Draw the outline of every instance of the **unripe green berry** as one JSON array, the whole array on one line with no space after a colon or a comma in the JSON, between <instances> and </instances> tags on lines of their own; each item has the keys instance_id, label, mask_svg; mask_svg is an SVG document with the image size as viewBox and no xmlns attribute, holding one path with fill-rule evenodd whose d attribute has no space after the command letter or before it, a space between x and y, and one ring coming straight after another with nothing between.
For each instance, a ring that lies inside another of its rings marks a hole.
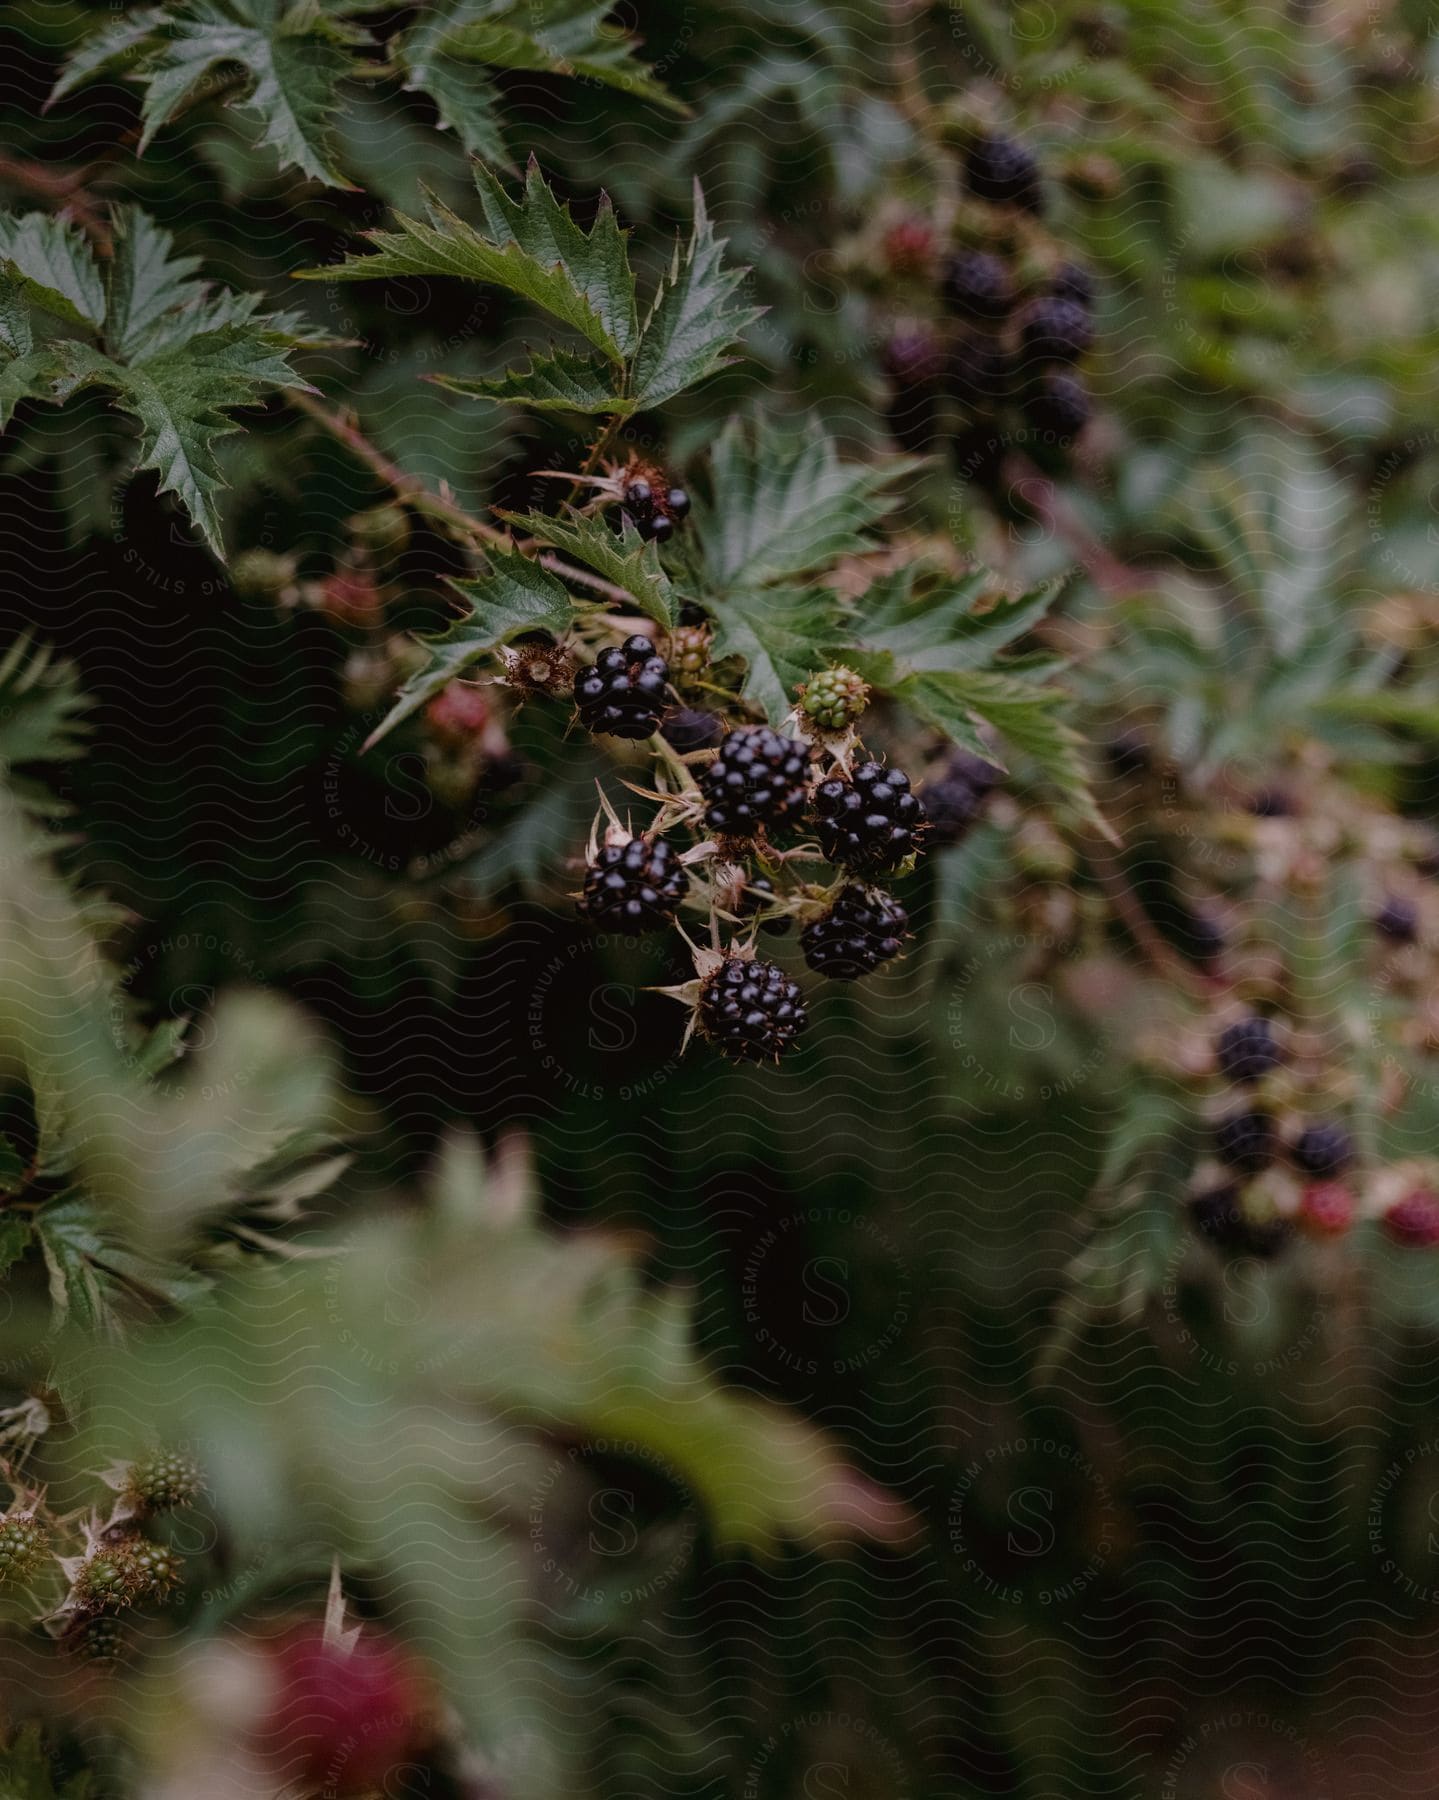
<instances>
[{"instance_id":1,"label":"unripe green berry","mask_svg":"<svg viewBox=\"0 0 1439 1800\"><path fill-rule=\"evenodd\" d=\"M868 684L854 671L841 666L822 671L799 690L802 710L817 726L827 731L842 731L854 723L864 712L869 694Z\"/></svg>"},{"instance_id":2,"label":"unripe green berry","mask_svg":"<svg viewBox=\"0 0 1439 1800\"><path fill-rule=\"evenodd\" d=\"M113 1663L119 1660L123 1648L124 1632L120 1622L113 1614L101 1613L85 1619L66 1635L66 1643L76 1654L89 1661L97 1663Z\"/></svg>"},{"instance_id":3,"label":"unripe green berry","mask_svg":"<svg viewBox=\"0 0 1439 1800\"><path fill-rule=\"evenodd\" d=\"M126 1476L125 1492L143 1510L153 1512L165 1511L188 1504L198 1496L203 1487L201 1471L193 1459L179 1452L161 1451L137 1461L131 1466Z\"/></svg>"},{"instance_id":4,"label":"unripe green berry","mask_svg":"<svg viewBox=\"0 0 1439 1800\"><path fill-rule=\"evenodd\" d=\"M705 624L675 627L671 635L668 659L672 678L678 684L695 680L702 676L710 662L711 632Z\"/></svg>"},{"instance_id":5,"label":"unripe green berry","mask_svg":"<svg viewBox=\"0 0 1439 1800\"><path fill-rule=\"evenodd\" d=\"M0 1521L0 1583L26 1580L38 1570L49 1551L50 1537L48 1530L32 1514L20 1512Z\"/></svg>"},{"instance_id":6,"label":"unripe green berry","mask_svg":"<svg viewBox=\"0 0 1439 1800\"><path fill-rule=\"evenodd\" d=\"M137 1599L163 1598L181 1578L182 1568L180 1560L166 1547L148 1540L141 1540L132 1547L130 1558L132 1584Z\"/></svg>"},{"instance_id":7,"label":"unripe green berry","mask_svg":"<svg viewBox=\"0 0 1439 1800\"><path fill-rule=\"evenodd\" d=\"M101 1607L118 1607L128 1604L134 1597L134 1578L128 1549L122 1548L98 1551L87 1560L76 1582L76 1591L82 1600Z\"/></svg>"}]
</instances>

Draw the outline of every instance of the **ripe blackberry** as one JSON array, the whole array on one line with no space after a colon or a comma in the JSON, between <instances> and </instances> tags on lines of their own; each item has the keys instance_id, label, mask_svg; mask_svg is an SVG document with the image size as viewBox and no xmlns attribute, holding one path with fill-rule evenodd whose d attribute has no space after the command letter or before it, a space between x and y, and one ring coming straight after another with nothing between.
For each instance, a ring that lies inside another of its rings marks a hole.
<instances>
[{"instance_id":1,"label":"ripe blackberry","mask_svg":"<svg viewBox=\"0 0 1439 1800\"><path fill-rule=\"evenodd\" d=\"M1296 1167L1322 1181L1340 1175L1353 1162L1354 1146L1351 1135L1343 1125L1331 1120L1307 1126L1294 1145L1292 1155Z\"/></svg>"},{"instance_id":2,"label":"ripe blackberry","mask_svg":"<svg viewBox=\"0 0 1439 1800\"><path fill-rule=\"evenodd\" d=\"M1216 1058L1220 1073L1229 1081L1240 1083L1257 1082L1282 1062L1282 1052L1267 1018L1250 1016L1234 1022L1221 1032L1216 1043Z\"/></svg>"},{"instance_id":3,"label":"ripe blackberry","mask_svg":"<svg viewBox=\"0 0 1439 1800\"><path fill-rule=\"evenodd\" d=\"M1255 1220L1246 1213L1239 1184L1230 1183L1196 1197L1189 1202L1190 1218L1197 1231L1219 1249L1234 1255L1266 1259L1274 1255L1288 1238L1290 1229L1286 1221L1278 1219Z\"/></svg>"},{"instance_id":4,"label":"ripe blackberry","mask_svg":"<svg viewBox=\"0 0 1439 1800\"><path fill-rule=\"evenodd\" d=\"M955 399L968 410L987 413L998 411L1008 402L1013 390L1013 370L1011 360L1003 347L992 339L976 333L962 333L951 344L946 371L949 388Z\"/></svg>"},{"instance_id":5,"label":"ripe blackberry","mask_svg":"<svg viewBox=\"0 0 1439 1800\"><path fill-rule=\"evenodd\" d=\"M945 351L938 335L928 323L914 322L899 326L890 333L881 352L881 365L896 389L906 392L928 388L939 381L945 369Z\"/></svg>"},{"instance_id":6,"label":"ripe blackberry","mask_svg":"<svg viewBox=\"0 0 1439 1800\"><path fill-rule=\"evenodd\" d=\"M136 1462L127 1470L123 1491L141 1509L152 1512L164 1511L189 1504L203 1491L203 1480L199 1466L193 1459L179 1452L159 1451Z\"/></svg>"},{"instance_id":7,"label":"ripe blackberry","mask_svg":"<svg viewBox=\"0 0 1439 1800\"><path fill-rule=\"evenodd\" d=\"M1227 1116L1215 1125L1214 1138L1215 1150L1220 1160L1228 1166L1247 1173L1257 1173L1273 1162L1278 1146L1277 1131L1271 1114L1255 1110L1244 1110Z\"/></svg>"},{"instance_id":8,"label":"ripe blackberry","mask_svg":"<svg viewBox=\"0 0 1439 1800\"><path fill-rule=\"evenodd\" d=\"M1305 1187L1301 1200L1300 1218L1306 1229L1317 1236L1337 1236L1348 1230L1354 1219L1357 1209L1355 1197L1351 1189L1341 1181L1327 1180L1312 1183Z\"/></svg>"},{"instance_id":9,"label":"ripe blackberry","mask_svg":"<svg viewBox=\"0 0 1439 1800\"><path fill-rule=\"evenodd\" d=\"M703 710L677 706L666 715L660 729L665 741L682 755L713 748L721 742L725 731L724 723L718 715Z\"/></svg>"},{"instance_id":10,"label":"ripe blackberry","mask_svg":"<svg viewBox=\"0 0 1439 1800\"><path fill-rule=\"evenodd\" d=\"M0 1583L25 1581L39 1570L49 1551L50 1533L30 1512L18 1511L0 1521Z\"/></svg>"},{"instance_id":11,"label":"ripe blackberry","mask_svg":"<svg viewBox=\"0 0 1439 1800\"><path fill-rule=\"evenodd\" d=\"M861 716L867 704L869 691L868 684L852 670L841 666L824 670L798 689L802 711L822 730L833 732L843 731Z\"/></svg>"},{"instance_id":12,"label":"ripe blackberry","mask_svg":"<svg viewBox=\"0 0 1439 1800\"><path fill-rule=\"evenodd\" d=\"M1093 327L1090 315L1084 307L1071 300L1050 296L1035 300L1023 312L1020 328L1022 350L1028 357L1040 361L1068 364L1076 362L1093 346Z\"/></svg>"},{"instance_id":13,"label":"ripe blackberry","mask_svg":"<svg viewBox=\"0 0 1439 1800\"><path fill-rule=\"evenodd\" d=\"M1014 299L1014 280L1008 265L998 256L982 250L961 250L954 254L945 265L942 293L948 308L962 319L996 321L1005 318L1011 310Z\"/></svg>"},{"instance_id":14,"label":"ripe blackberry","mask_svg":"<svg viewBox=\"0 0 1439 1800\"><path fill-rule=\"evenodd\" d=\"M1027 422L1037 430L1052 433L1057 438L1067 441L1077 436L1091 420L1093 410L1087 387L1077 376L1058 370L1047 372L1024 400L1023 411Z\"/></svg>"},{"instance_id":15,"label":"ripe blackberry","mask_svg":"<svg viewBox=\"0 0 1439 1800\"><path fill-rule=\"evenodd\" d=\"M858 766L850 782L835 776L819 785L812 804L821 852L830 863L854 870L894 869L918 848L918 835L927 817L919 800L911 791L908 775L872 761Z\"/></svg>"},{"instance_id":16,"label":"ripe blackberry","mask_svg":"<svg viewBox=\"0 0 1439 1800\"><path fill-rule=\"evenodd\" d=\"M859 979L898 954L908 930L909 918L904 908L884 891L853 884L845 886L829 911L806 927L800 939L806 962L815 973L842 980Z\"/></svg>"},{"instance_id":17,"label":"ripe blackberry","mask_svg":"<svg viewBox=\"0 0 1439 1800\"><path fill-rule=\"evenodd\" d=\"M996 204L1009 204L1036 215L1043 213L1044 205L1038 165L1028 149L1015 140L999 133L976 140L969 148L965 163L965 180L969 191L979 199Z\"/></svg>"},{"instance_id":18,"label":"ripe blackberry","mask_svg":"<svg viewBox=\"0 0 1439 1800\"><path fill-rule=\"evenodd\" d=\"M765 725L750 725L731 730L722 743L716 759L698 777L706 805L704 821L708 831L741 839L797 821L805 806L809 746L806 741L786 738Z\"/></svg>"},{"instance_id":19,"label":"ripe blackberry","mask_svg":"<svg viewBox=\"0 0 1439 1800\"><path fill-rule=\"evenodd\" d=\"M1397 944L1406 944L1414 942L1418 934L1418 909L1411 900L1400 896L1388 896L1374 918L1373 923L1376 930L1384 937Z\"/></svg>"},{"instance_id":20,"label":"ripe blackberry","mask_svg":"<svg viewBox=\"0 0 1439 1800\"><path fill-rule=\"evenodd\" d=\"M727 1058L736 1062L778 1060L791 1046L808 1021L800 988L773 962L730 956L703 983L699 999L699 1027Z\"/></svg>"},{"instance_id":21,"label":"ripe blackberry","mask_svg":"<svg viewBox=\"0 0 1439 1800\"><path fill-rule=\"evenodd\" d=\"M631 739L645 739L657 729L665 704L668 665L656 652L649 639L636 633L621 645L601 649L592 668L577 678L574 691L581 723L592 733Z\"/></svg>"},{"instance_id":22,"label":"ripe blackberry","mask_svg":"<svg viewBox=\"0 0 1439 1800\"><path fill-rule=\"evenodd\" d=\"M1416 1189L1388 1209L1383 1218L1383 1228L1394 1241L1407 1247L1426 1248L1439 1244L1439 1195L1428 1189Z\"/></svg>"},{"instance_id":23,"label":"ripe blackberry","mask_svg":"<svg viewBox=\"0 0 1439 1800\"><path fill-rule=\"evenodd\" d=\"M1094 279L1089 270L1078 264L1071 262L1064 264L1056 271L1049 284L1049 291L1053 296L1074 302L1087 310L1092 309L1096 292Z\"/></svg>"},{"instance_id":24,"label":"ripe blackberry","mask_svg":"<svg viewBox=\"0 0 1439 1800\"><path fill-rule=\"evenodd\" d=\"M632 936L672 924L676 909L689 891L689 878L674 849L664 839L639 836L602 845L589 864L577 910L597 926Z\"/></svg>"},{"instance_id":25,"label":"ripe blackberry","mask_svg":"<svg viewBox=\"0 0 1439 1800\"><path fill-rule=\"evenodd\" d=\"M673 535L676 523L667 493L656 491L649 480L639 477L626 483L623 490L623 505L641 538L662 543ZM681 488L670 491L681 496L684 506L678 517L683 517L689 506L688 497Z\"/></svg>"},{"instance_id":26,"label":"ripe blackberry","mask_svg":"<svg viewBox=\"0 0 1439 1800\"><path fill-rule=\"evenodd\" d=\"M948 847L961 841L978 817L987 796L1000 783L1000 773L993 765L965 750L955 750L942 773L924 784L920 798L929 822L928 843Z\"/></svg>"}]
</instances>

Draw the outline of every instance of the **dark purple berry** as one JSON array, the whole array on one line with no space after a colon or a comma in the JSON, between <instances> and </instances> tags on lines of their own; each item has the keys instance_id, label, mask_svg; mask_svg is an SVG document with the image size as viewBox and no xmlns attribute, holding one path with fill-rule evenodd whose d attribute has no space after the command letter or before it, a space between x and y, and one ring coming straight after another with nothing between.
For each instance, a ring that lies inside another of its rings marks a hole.
<instances>
[{"instance_id":1,"label":"dark purple berry","mask_svg":"<svg viewBox=\"0 0 1439 1800\"><path fill-rule=\"evenodd\" d=\"M1314 1178L1327 1179L1340 1175L1347 1169L1354 1157L1354 1144L1349 1132L1339 1122L1327 1121L1309 1125L1294 1144L1292 1155L1297 1167Z\"/></svg>"},{"instance_id":2,"label":"dark purple berry","mask_svg":"<svg viewBox=\"0 0 1439 1800\"><path fill-rule=\"evenodd\" d=\"M626 508L637 520L649 514L653 507L653 495L651 487L647 481L642 479L629 483L624 490L624 503Z\"/></svg>"},{"instance_id":3,"label":"dark purple berry","mask_svg":"<svg viewBox=\"0 0 1439 1800\"><path fill-rule=\"evenodd\" d=\"M945 355L939 336L929 324L918 322L899 326L889 336L882 350L881 359L885 372L898 390L907 391L928 387L938 382L944 373Z\"/></svg>"},{"instance_id":4,"label":"dark purple berry","mask_svg":"<svg viewBox=\"0 0 1439 1800\"><path fill-rule=\"evenodd\" d=\"M1221 1032L1216 1042L1216 1056L1220 1073L1228 1080L1240 1083L1254 1083L1280 1065L1282 1054L1268 1019L1256 1015L1235 1021Z\"/></svg>"},{"instance_id":5,"label":"dark purple berry","mask_svg":"<svg viewBox=\"0 0 1439 1800\"><path fill-rule=\"evenodd\" d=\"M640 527L640 535L659 543L666 542L673 534L675 528L673 520L664 514L657 514L645 525Z\"/></svg>"},{"instance_id":6,"label":"dark purple berry","mask_svg":"<svg viewBox=\"0 0 1439 1800\"><path fill-rule=\"evenodd\" d=\"M671 517L676 520L683 520L691 510L691 501L687 491L681 487L675 486L668 490L666 496L666 507Z\"/></svg>"},{"instance_id":7,"label":"dark purple berry","mask_svg":"<svg viewBox=\"0 0 1439 1800\"><path fill-rule=\"evenodd\" d=\"M947 306L958 316L967 320L1000 320L1008 315L1014 301L1014 281L1008 265L998 256L982 250L961 250L951 257L945 267L942 292Z\"/></svg>"},{"instance_id":8,"label":"dark purple berry","mask_svg":"<svg viewBox=\"0 0 1439 1800\"><path fill-rule=\"evenodd\" d=\"M702 985L698 1005L699 1027L727 1058L736 1062L778 1060L792 1045L808 1020L800 988L775 963L730 955Z\"/></svg>"},{"instance_id":9,"label":"dark purple berry","mask_svg":"<svg viewBox=\"0 0 1439 1800\"><path fill-rule=\"evenodd\" d=\"M593 666L577 677L574 690L580 722L589 732L637 740L650 736L657 728L666 704L668 666L647 638L636 633L621 646L610 646L600 651Z\"/></svg>"},{"instance_id":10,"label":"dark purple berry","mask_svg":"<svg viewBox=\"0 0 1439 1800\"><path fill-rule=\"evenodd\" d=\"M1215 1151L1221 1162L1244 1173L1258 1173L1273 1161L1279 1145L1274 1119L1267 1112L1244 1110L1227 1116L1215 1126L1214 1137Z\"/></svg>"},{"instance_id":11,"label":"dark purple berry","mask_svg":"<svg viewBox=\"0 0 1439 1800\"><path fill-rule=\"evenodd\" d=\"M1073 301L1057 297L1045 297L1034 301L1025 310L1021 320L1021 345L1027 358L1037 361L1068 364L1076 362L1092 347L1093 327L1088 311Z\"/></svg>"},{"instance_id":12,"label":"dark purple berry","mask_svg":"<svg viewBox=\"0 0 1439 1800\"><path fill-rule=\"evenodd\" d=\"M715 759L698 777L706 805L704 820L707 829L720 835L743 838L797 822L806 803L809 748L807 741L786 738L763 724L735 728L725 738Z\"/></svg>"},{"instance_id":13,"label":"dark purple berry","mask_svg":"<svg viewBox=\"0 0 1439 1800\"><path fill-rule=\"evenodd\" d=\"M1042 213L1044 204L1038 165L1032 154L1018 141L996 133L971 144L965 163L965 180L969 191L980 199L991 203L1013 205L1036 215Z\"/></svg>"},{"instance_id":14,"label":"dark purple berry","mask_svg":"<svg viewBox=\"0 0 1439 1800\"><path fill-rule=\"evenodd\" d=\"M689 889L689 877L672 847L663 838L636 837L624 843L604 844L588 867L578 907L580 914L599 927L633 935L668 926Z\"/></svg>"},{"instance_id":15,"label":"dark purple berry","mask_svg":"<svg viewBox=\"0 0 1439 1800\"><path fill-rule=\"evenodd\" d=\"M1067 441L1077 436L1091 420L1093 409L1087 387L1077 376L1061 371L1050 371L1024 399L1023 409L1027 422L1037 430L1053 434L1056 438Z\"/></svg>"},{"instance_id":16,"label":"dark purple berry","mask_svg":"<svg viewBox=\"0 0 1439 1800\"><path fill-rule=\"evenodd\" d=\"M1375 929L1383 936L1395 943L1406 944L1414 942L1417 937L1419 919L1417 906L1410 900L1401 896L1390 896L1384 902L1373 921Z\"/></svg>"},{"instance_id":17,"label":"dark purple berry","mask_svg":"<svg viewBox=\"0 0 1439 1800\"><path fill-rule=\"evenodd\" d=\"M1050 283L1050 294L1071 301L1088 309L1092 309L1096 292L1094 279L1090 271L1080 265L1071 262L1063 265L1057 270Z\"/></svg>"},{"instance_id":18,"label":"dark purple berry","mask_svg":"<svg viewBox=\"0 0 1439 1800\"><path fill-rule=\"evenodd\" d=\"M1115 773L1124 776L1135 776L1144 773L1150 765L1151 755L1148 741L1142 732L1132 729L1124 729L1114 734L1104 745L1105 755Z\"/></svg>"},{"instance_id":19,"label":"dark purple berry","mask_svg":"<svg viewBox=\"0 0 1439 1800\"><path fill-rule=\"evenodd\" d=\"M830 863L857 871L894 869L918 848L918 837L927 817L904 772L870 761L857 767L851 781L835 776L820 784L814 796L813 811L821 852Z\"/></svg>"},{"instance_id":20,"label":"dark purple berry","mask_svg":"<svg viewBox=\"0 0 1439 1800\"><path fill-rule=\"evenodd\" d=\"M843 889L829 911L806 927L799 940L808 966L818 974L845 980L859 979L899 953L908 930L908 912L884 891L851 884Z\"/></svg>"},{"instance_id":21,"label":"dark purple berry","mask_svg":"<svg viewBox=\"0 0 1439 1800\"><path fill-rule=\"evenodd\" d=\"M682 755L713 748L722 741L725 731L724 723L718 715L703 710L685 707L677 707L667 714L661 726L661 734L672 747Z\"/></svg>"},{"instance_id":22,"label":"dark purple berry","mask_svg":"<svg viewBox=\"0 0 1439 1800\"><path fill-rule=\"evenodd\" d=\"M955 750L941 773L924 784L920 796L929 825L928 843L933 846L950 846L960 842L977 819L988 795L1001 781L1000 770L965 750Z\"/></svg>"},{"instance_id":23,"label":"dark purple berry","mask_svg":"<svg viewBox=\"0 0 1439 1800\"><path fill-rule=\"evenodd\" d=\"M1005 406L1013 391L1013 369L1009 355L996 340L975 333L962 333L951 344L946 367L946 376L949 389L959 403L971 412L992 413Z\"/></svg>"}]
</instances>

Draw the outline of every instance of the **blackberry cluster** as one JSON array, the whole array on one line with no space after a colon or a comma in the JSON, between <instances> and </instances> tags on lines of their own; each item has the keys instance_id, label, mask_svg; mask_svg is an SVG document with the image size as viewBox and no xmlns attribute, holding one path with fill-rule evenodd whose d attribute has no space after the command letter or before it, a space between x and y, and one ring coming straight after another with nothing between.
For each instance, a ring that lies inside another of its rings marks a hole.
<instances>
[{"instance_id":1,"label":"blackberry cluster","mask_svg":"<svg viewBox=\"0 0 1439 1800\"><path fill-rule=\"evenodd\" d=\"M1318 1180L1325 1180L1342 1175L1354 1159L1354 1142L1344 1125L1330 1121L1307 1126L1295 1143L1291 1152L1294 1163L1304 1173Z\"/></svg>"},{"instance_id":2,"label":"blackberry cluster","mask_svg":"<svg viewBox=\"0 0 1439 1800\"><path fill-rule=\"evenodd\" d=\"M751 838L798 822L808 800L807 779L810 747L804 740L785 738L768 726L750 725L735 728L726 735L715 759L703 772L698 781L706 803L704 821L708 830L724 837Z\"/></svg>"},{"instance_id":3,"label":"blackberry cluster","mask_svg":"<svg viewBox=\"0 0 1439 1800\"><path fill-rule=\"evenodd\" d=\"M959 843L977 820L989 795L999 784L1001 777L995 766L965 750L955 750L940 774L924 784L921 802L928 820L928 842L931 846L948 847Z\"/></svg>"},{"instance_id":4,"label":"blackberry cluster","mask_svg":"<svg viewBox=\"0 0 1439 1800\"><path fill-rule=\"evenodd\" d=\"M1006 444L1015 427L1028 434L1027 452L1052 465L1089 423L1093 410L1087 387L1075 367L1093 346L1096 287L1091 273L1075 260L1056 260L1051 276L1037 284L1016 257L1013 223L970 220L965 225L989 241L956 244L941 260L936 301L945 323L911 319L890 329L882 360L892 388L890 427L907 449L930 448L945 405L963 415L952 435L959 466L966 479L996 492L1002 478ZM991 133L972 142L965 160L965 185L974 200L1038 216L1044 208L1039 166L1031 151L1012 137Z\"/></svg>"},{"instance_id":5,"label":"blackberry cluster","mask_svg":"<svg viewBox=\"0 0 1439 1800\"><path fill-rule=\"evenodd\" d=\"M925 822L925 811L904 773L872 761L857 766L851 779L835 776L821 783L814 796L813 813L818 842L825 859L852 872L893 870L917 850Z\"/></svg>"},{"instance_id":6,"label":"blackberry cluster","mask_svg":"<svg viewBox=\"0 0 1439 1800\"><path fill-rule=\"evenodd\" d=\"M698 1005L699 1028L728 1059L738 1063L778 1059L790 1048L808 1021L800 987L775 963L730 954L702 984Z\"/></svg>"},{"instance_id":7,"label":"blackberry cluster","mask_svg":"<svg viewBox=\"0 0 1439 1800\"><path fill-rule=\"evenodd\" d=\"M139 1509L148 1512L160 1512L187 1505L197 1498L204 1488L201 1470L192 1458L175 1451L160 1451L136 1462L127 1470L124 1492Z\"/></svg>"},{"instance_id":8,"label":"blackberry cluster","mask_svg":"<svg viewBox=\"0 0 1439 1800\"><path fill-rule=\"evenodd\" d=\"M854 884L845 887L828 912L805 927L800 939L805 961L815 973L836 979L853 980L868 974L898 954L909 928L908 914L900 904L883 891Z\"/></svg>"},{"instance_id":9,"label":"blackberry cluster","mask_svg":"<svg viewBox=\"0 0 1439 1800\"><path fill-rule=\"evenodd\" d=\"M622 646L610 646L600 651L593 666L576 680L574 691L581 724L592 733L631 739L646 739L657 730L666 705L668 666L647 637L637 634L627 639Z\"/></svg>"},{"instance_id":10,"label":"blackberry cluster","mask_svg":"<svg viewBox=\"0 0 1439 1800\"><path fill-rule=\"evenodd\" d=\"M622 505L642 538L660 543L667 541L688 515L691 505L690 498L684 487L657 485L642 475L625 482L622 492Z\"/></svg>"},{"instance_id":11,"label":"blackberry cluster","mask_svg":"<svg viewBox=\"0 0 1439 1800\"><path fill-rule=\"evenodd\" d=\"M1268 1019L1258 1016L1250 1016L1237 1021L1222 1031L1216 1043L1216 1059L1221 1075L1237 1084L1257 1082L1280 1065L1282 1054Z\"/></svg>"},{"instance_id":12,"label":"blackberry cluster","mask_svg":"<svg viewBox=\"0 0 1439 1800\"><path fill-rule=\"evenodd\" d=\"M1246 1109L1228 1115L1217 1123L1214 1133L1215 1152L1222 1163L1243 1173L1256 1174L1274 1162L1280 1144L1274 1119L1270 1113L1255 1109Z\"/></svg>"},{"instance_id":13,"label":"blackberry cluster","mask_svg":"<svg viewBox=\"0 0 1439 1800\"><path fill-rule=\"evenodd\" d=\"M601 846L588 866L577 910L595 925L633 936L670 925L691 884L677 853L663 838L636 837Z\"/></svg>"}]
</instances>

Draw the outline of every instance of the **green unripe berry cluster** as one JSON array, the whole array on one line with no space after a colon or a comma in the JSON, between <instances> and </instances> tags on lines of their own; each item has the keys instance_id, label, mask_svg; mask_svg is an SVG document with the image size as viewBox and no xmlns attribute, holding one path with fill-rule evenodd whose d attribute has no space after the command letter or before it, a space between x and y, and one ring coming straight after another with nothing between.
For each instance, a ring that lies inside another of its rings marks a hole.
<instances>
[{"instance_id":1,"label":"green unripe berry cluster","mask_svg":"<svg viewBox=\"0 0 1439 1800\"><path fill-rule=\"evenodd\" d=\"M709 628L703 625L688 626L680 625L671 633L669 659L672 679L681 684L698 679L709 665L711 640Z\"/></svg>"},{"instance_id":2,"label":"green unripe berry cluster","mask_svg":"<svg viewBox=\"0 0 1439 1800\"><path fill-rule=\"evenodd\" d=\"M145 1510L159 1512L185 1505L194 1500L202 1490L203 1482L199 1466L189 1457L179 1452L158 1452L133 1464L126 1478L126 1493Z\"/></svg>"},{"instance_id":3,"label":"green unripe berry cluster","mask_svg":"<svg viewBox=\"0 0 1439 1800\"><path fill-rule=\"evenodd\" d=\"M820 729L831 731L843 731L859 719L866 707L869 691L868 684L852 670L841 666L823 671L806 684L800 694L802 710Z\"/></svg>"},{"instance_id":4,"label":"green unripe berry cluster","mask_svg":"<svg viewBox=\"0 0 1439 1800\"><path fill-rule=\"evenodd\" d=\"M36 1572L49 1550L50 1540L49 1531L30 1514L18 1513L0 1521L0 1583L25 1580Z\"/></svg>"}]
</instances>

